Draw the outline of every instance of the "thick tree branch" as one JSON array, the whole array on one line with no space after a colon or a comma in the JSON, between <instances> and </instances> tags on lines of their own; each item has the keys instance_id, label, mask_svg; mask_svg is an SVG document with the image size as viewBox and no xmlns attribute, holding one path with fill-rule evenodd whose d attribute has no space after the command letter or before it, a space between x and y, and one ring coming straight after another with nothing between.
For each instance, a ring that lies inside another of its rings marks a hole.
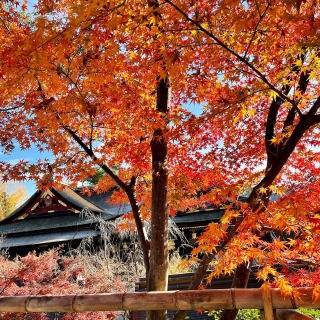
<instances>
[{"instance_id":1,"label":"thick tree branch","mask_svg":"<svg viewBox=\"0 0 320 320\"><path fill-rule=\"evenodd\" d=\"M248 203L251 211L256 213L256 214L265 210L269 200L271 193L269 190L265 193L260 192L261 188L268 189L272 184L285 165L297 145L307 130L314 125L320 122L320 115L314 115L320 107L320 96L314 103L308 114L302 116L292 132L286 143L276 150L276 153L268 166L267 165L265 176L253 189L248 199ZM199 266L195 274L189 289L194 289L198 287L205 277L211 262L216 256L213 254L206 254L201 261ZM226 237L222 240L216 252L219 252L225 248L236 234L238 232L239 228L246 217L246 213L232 220L228 229ZM175 316L174 320L180 320L184 319L185 313L179 311ZM270 113L275 111L270 108Z\"/></svg>"},{"instance_id":2,"label":"thick tree branch","mask_svg":"<svg viewBox=\"0 0 320 320\"><path fill-rule=\"evenodd\" d=\"M265 135L265 142L267 157L267 167L269 166L273 159L276 153L277 149L277 145L273 143L272 139L274 138L275 134L275 128L277 121L278 113L281 106L284 102L284 100L278 96L272 100L267 118L266 124ZM284 92L288 93L290 89L288 85L284 88Z\"/></svg>"},{"instance_id":3,"label":"thick tree branch","mask_svg":"<svg viewBox=\"0 0 320 320\"><path fill-rule=\"evenodd\" d=\"M267 78L264 74L257 69L246 57L241 55L232 49L217 36L202 26L200 22L197 21L192 18L179 7L170 0L165 0L163 1L169 4L178 12L189 22L195 25L201 31L216 42L217 44L228 52L233 56L237 58L237 60L241 62L246 65L249 69L253 71L256 76L263 82L283 100L288 102L292 105L296 107L297 103L286 95L280 90L275 87Z\"/></svg>"},{"instance_id":4,"label":"thick tree branch","mask_svg":"<svg viewBox=\"0 0 320 320\"><path fill-rule=\"evenodd\" d=\"M149 291L159 291L167 290L168 278L168 213L167 208L168 170L167 165L168 149L166 135L167 127L165 123L154 130L152 139L150 144L152 159L152 195L151 218L151 234L150 257L150 271L148 279L148 287ZM160 78L159 76L157 86L157 100L156 107L158 112L164 115L169 111L169 100L170 84L168 78ZM148 313L148 320L166 320L166 313L163 311L152 311Z\"/></svg>"},{"instance_id":5,"label":"thick tree branch","mask_svg":"<svg viewBox=\"0 0 320 320\"><path fill-rule=\"evenodd\" d=\"M73 130L66 126L63 126L64 130L69 133L69 134L73 139L99 167L117 183L117 184L126 194L130 203L136 226L143 253L144 261L147 274L150 268L149 255L149 244L144 232L143 223L140 216L140 210L137 201L135 197L135 190L134 188L136 180L133 177L128 184L126 183L118 176L105 164L101 163L91 148L89 148L77 134Z\"/></svg>"},{"instance_id":6,"label":"thick tree branch","mask_svg":"<svg viewBox=\"0 0 320 320\"><path fill-rule=\"evenodd\" d=\"M291 127L293 125L296 115L296 109L292 108L291 108L288 113L283 125L282 133L286 133L289 127Z\"/></svg>"},{"instance_id":7,"label":"thick tree branch","mask_svg":"<svg viewBox=\"0 0 320 320\"><path fill-rule=\"evenodd\" d=\"M148 291L162 291L167 290L168 280L168 265L169 261L168 250L168 213L167 209L168 203L168 170L167 166L168 148L166 135L167 127L167 123L159 125L154 131L150 145L151 149L152 163L151 222L150 262L150 271L147 279ZM160 60L163 75L157 74L156 93L156 109L162 117L166 116L170 107L170 84L168 72L166 64L166 60L162 52ZM161 34L164 32L159 22L163 19L159 10L159 4L158 0L148 0L148 4L156 21L156 26ZM147 320L166 320L166 312L159 310L147 312Z\"/></svg>"},{"instance_id":8,"label":"thick tree branch","mask_svg":"<svg viewBox=\"0 0 320 320\"><path fill-rule=\"evenodd\" d=\"M298 92L302 95L306 92L309 82L310 76L310 70L305 71L301 72L299 79L297 88ZM289 111L285 120L284 123L282 132L285 133L289 127L293 125L295 117L297 113L297 109L293 107L289 110ZM294 72L300 72L301 68L296 66L293 69ZM302 61L304 61L305 56L304 54L301 58Z\"/></svg>"},{"instance_id":9,"label":"thick tree branch","mask_svg":"<svg viewBox=\"0 0 320 320\"><path fill-rule=\"evenodd\" d=\"M279 110L285 100L278 96L272 101L266 123L265 142L267 157L267 169L272 164L279 148L282 145L286 143L287 139L283 139L283 141L279 144L275 144L272 140L275 135L275 129ZM296 116L298 113L301 119L303 115L298 106L292 105L288 113L283 125L282 134L287 133L288 129L294 122ZM297 89L302 95L306 92L309 82L310 71L301 72L298 83ZM289 75L287 80L291 80L293 76L292 74L298 74L301 70L302 64L300 67L295 63L292 67L292 73ZM286 95L290 92L291 88L288 84L282 87L282 91ZM304 54L297 57L304 62L305 56Z\"/></svg>"},{"instance_id":10,"label":"thick tree branch","mask_svg":"<svg viewBox=\"0 0 320 320\"><path fill-rule=\"evenodd\" d=\"M144 262L146 270L147 275L150 269L149 252L149 243L146 237L145 232L143 227L143 223L140 216L140 211L138 203L135 196L135 185L136 179L134 176L129 183L126 183L117 175L105 164L100 161L93 151L90 142L90 147L86 144L76 132L69 127L62 124L60 116L56 113L57 120L61 126L82 149L104 172L112 178L115 182L126 194L130 203L136 226L138 235L140 242L143 254ZM34 108L38 109L42 109L50 105L55 100L53 96L47 99L41 85L40 81L37 79L38 84L39 88L37 89L41 92L41 96L43 100L39 105Z\"/></svg>"}]
</instances>

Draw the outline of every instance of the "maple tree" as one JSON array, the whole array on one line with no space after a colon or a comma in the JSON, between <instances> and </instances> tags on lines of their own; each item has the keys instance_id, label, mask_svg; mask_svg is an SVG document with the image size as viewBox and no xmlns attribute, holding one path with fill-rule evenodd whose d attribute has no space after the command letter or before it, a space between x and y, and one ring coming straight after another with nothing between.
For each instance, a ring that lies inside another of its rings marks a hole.
<instances>
[{"instance_id":1,"label":"maple tree","mask_svg":"<svg viewBox=\"0 0 320 320\"><path fill-rule=\"evenodd\" d=\"M222 104L236 103L242 109L234 122L239 122L239 117L248 117L257 121L256 113L265 113L261 120L266 122L261 131L264 135L260 141L256 139L257 131L247 137L246 142L252 146L241 148L241 135L235 134L233 126L231 150L239 157L239 151L249 152L250 148L265 145L266 155L266 163L262 175L255 176L255 185L249 195L244 207L240 202L236 211L233 204L226 212L226 217L222 219L222 226L211 225L199 240L199 247L195 252L203 251L206 255L201 261L191 288L198 286L205 276L210 262L216 258L214 276L229 272L238 266L235 273L234 286L246 287L249 271L244 265L253 260L260 264L261 270L256 275L266 281L270 275L276 278L279 286L290 292L290 287L271 265L276 264L286 265L291 260L284 256L287 249L293 262L295 256L317 261L316 246L311 245L306 256L295 245L295 240L286 242L277 238L271 243L265 243L261 238L268 229L285 231L289 235L291 231L296 232L299 245L308 242L298 226L293 226L297 221L297 210L303 216L303 209L295 204L291 210L288 199L293 200L294 189L307 186L297 184L308 177L313 176L312 184L316 182L317 166L317 130L313 127L320 122L317 113L319 106L319 100L316 76L317 46L314 41L317 19L317 4L313 1L286 3L281 7L270 1L245 5L236 1L224 3L233 14L234 29L221 27L223 23L230 23L223 10L215 10L210 17L212 7L208 6L203 12L199 11L196 17L191 4L187 11L171 1L165 1L178 11L185 20L203 34L203 45L207 46L206 41L211 40L220 48L209 49L216 57L220 51L228 54L225 64L229 62L229 68L221 71L225 81L232 81L237 88L238 97L227 98L224 91L220 98ZM305 226L313 230L312 242L318 239L317 231L319 222L317 214L319 203L315 200L313 210L309 201ZM272 193L281 193L281 188L285 193L279 201L274 215L268 205ZM223 319L235 318L236 311L227 311L221 315ZM296 171L307 166L309 172L298 178ZM228 155L226 161L232 161L232 167L241 168L241 164L235 165L235 157ZM264 267L266 252L270 252L272 263ZM256 124L240 120L242 130L251 124L254 129ZM290 210L295 211L291 224L287 221ZM294 35L294 39L287 37L288 33ZM258 94L266 89L268 94ZM240 139L240 143L234 141L233 137ZM278 210L282 210L283 215L276 214ZM231 72L232 78L228 78L227 72ZM297 146L299 154L293 152ZM314 162L307 156L312 154ZM310 226L310 215L314 217ZM224 37L227 29L229 37ZM208 72L213 67L210 62ZM312 189L304 189L310 194ZM257 36L259 32L263 33L262 37ZM230 90L229 82L225 89ZM257 160L258 152L253 155ZM280 209L285 202L285 209ZM303 137L306 141L302 146ZM199 10L195 4L194 10ZM218 19L220 13L223 19ZM204 51L207 57L209 51ZM252 166L252 172L257 171Z\"/></svg>"},{"instance_id":2,"label":"maple tree","mask_svg":"<svg viewBox=\"0 0 320 320\"><path fill-rule=\"evenodd\" d=\"M1 47L2 64L1 99L1 139L4 147L9 151L15 138L25 149L32 144L54 151L55 159L49 163L39 162L35 166L21 161L16 167L3 164L4 180L12 177L18 179L42 176L42 183L61 182L65 177L73 185L93 174L98 166L107 174L96 185L96 191L103 191L116 184L120 190L114 194L114 201L130 201L132 214L140 238L150 290L166 290L168 250L167 245L167 215L207 205L217 206L224 204L226 213L219 224L210 224L199 240L191 261L200 262L191 288L197 288L205 279L208 268L213 270L211 277L235 272L234 286L246 286L249 270L246 266L254 260L260 265L257 275L261 280L272 280L289 294L293 288L281 268L298 259L316 264L319 260L319 202L318 198L319 154L319 57L317 33L319 22L319 4L315 1L234 1L148 1L64 1L44 0L38 2L36 15L32 22L22 17L20 11L3 9L7 24L2 26L1 35L8 45ZM151 216L152 226L150 244L142 224ZM195 102L203 112L197 117L184 106ZM149 317L163 320L166 314L157 312ZM222 317L233 318L237 311L223 313ZM275 238L266 240L269 230L274 230ZM246 201L239 201L239 196L246 194ZM270 202L273 193L278 197Z\"/></svg>"}]
</instances>

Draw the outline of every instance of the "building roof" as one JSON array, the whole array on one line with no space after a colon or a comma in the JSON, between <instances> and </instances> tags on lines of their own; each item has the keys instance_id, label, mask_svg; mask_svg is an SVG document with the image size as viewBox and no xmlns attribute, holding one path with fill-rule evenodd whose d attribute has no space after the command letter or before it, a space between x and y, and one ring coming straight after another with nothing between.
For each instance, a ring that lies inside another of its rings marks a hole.
<instances>
[{"instance_id":1,"label":"building roof","mask_svg":"<svg viewBox=\"0 0 320 320\"><path fill-rule=\"evenodd\" d=\"M25 212L32 203L41 195L41 191L37 190L31 197L24 202L17 208L13 211L1 221L0 222L1 223L9 221L13 221L14 219L18 218L21 212Z\"/></svg>"},{"instance_id":2,"label":"building roof","mask_svg":"<svg viewBox=\"0 0 320 320\"><path fill-rule=\"evenodd\" d=\"M126 204L120 205L116 205L107 203L111 196L111 192L89 195L85 195L79 189L75 191L65 186L63 189L52 188L47 190L38 190L28 199L5 219L0 222L0 234L5 237L0 242L0 248L9 248L35 246L45 244L66 242L72 240L77 240L85 238L94 237L99 235L98 224L101 219L105 221L113 220L129 211L130 207ZM85 210L89 210L91 214L86 214Z\"/></svg>"},{"instance_id":3,"label":"building roof","mask_svg":"<svg viewBox=\"0 0 320 320\"><path fill-rule=\"evenodd\" d=\"M222 216L224 211L223 209L202 209L204 210L199 210L186 213L179 214L173 218L174 222L179 226L184 227L184 226L188 226L192 223L201 226L207 225L210 222L219 220Z\"/></svg>"},{"instance_id":4,"label":"building roof","mask_svg":"<svg viewBox=\"0 0 320 320\"><path fill-rule=\"evenodd\" d=\"M15 234L22 234L30 232L43 231L48 230L67 229L65 228L74 229L78 229L84 226L89 226L97 223L97 219L81 216L80 217L78 213L72 214L68 212L60 212L56 214L51 216L40 217L29 219L23 219L5 223L0 223L0 234L4 234L8 235ZM105 220L110 220L117 217L115 216L111 216L103 213L99 216Z\"/></svg>"},{"instance_id":5,"label":"building roof","mask_svg":"<svg viewBox=\"0 0 320 320\"><path fill-rule=\"evenodd\" d=\"M26 246L33 245L37 244L37 245L54 243L58 243L65 242L71 240L76 240L93 237L99 235L99 230L81 230L79 231L67 231L41 234L27 235L20 237L12 237L1 239L0 244L0 248L9 248Z\"/></svg>"},{"instance_id":6,"label":"building roof","mask_svg":"<svg viewBox=\"0 0 320 320\"><path fill-rule=\"evenodd\" d=\"M0 225L4 223L11 222L21 219L31 218L33 212L35 212L36 206L44 197L49 196L56 199L61 205L60 210L51 210L52 208L47 207L47 213L51 212L69 211L76 212L80 212L84 209L87 209L96 214L103 214L104 218L109 218L111 219L129 211L130 211L130 206L126 204L120 205L114 205L107 202L111 196L110 192L89 195L83 194L79 188L76 192L68 187L64 187L63 189L52 188L49 190L42 191L38 190L28 199L8 216L0 222Z\"/></svg>"},{"instance_id":7,"label":"building roof","mask_svg":"<svg viewBox=\"0 0 320 320\"><path fill-rule=\"evenodd\" d=\"M98 226L100 220L109 221L113 220L130 211L130 205L126 204L116 205L109 202L112 195L112 191L98 194L96 193L89 194L83 193L81 189L73 190L67 187L61 189L52 188L49 190L37 191L9 216L0 222L0 234L5 236L4 241L0 242L0 248L6 248L64 242L69 240L86 238L99 235ZM222 209L209 209L207 210L200 210L187 213L180 213L173 219L179 228L203 228L210 222L219 220L223 213ZM87 215L82 213L85 209L90 211L93 214Z\"/></svg>"},{"instance_id":8,"label":"building roof","mask_svg":"<svg viewBox=\"0 0 320 320\"><path fill-rule=\"evenodd\" d=\"M82 209L86 208L94 212L104 212L104 210L95 204L93 203L95 202L88 200L91 198L86 198L78 193L67 187L63 189L52 189L53 193L57 193L65 200L66 200L72 204L77 208Z\"/></svg>"}]
</instances>

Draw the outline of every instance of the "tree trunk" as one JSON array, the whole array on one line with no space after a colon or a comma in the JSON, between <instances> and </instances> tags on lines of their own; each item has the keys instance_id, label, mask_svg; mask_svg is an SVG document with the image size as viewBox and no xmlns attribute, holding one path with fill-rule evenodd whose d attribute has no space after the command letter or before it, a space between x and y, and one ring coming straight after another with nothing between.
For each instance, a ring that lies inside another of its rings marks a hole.
<instances>
[{"instance_id":1,"label":"tree trunk","mask_svg":"<svg viewBox=\"0 0 320 320\"><path fill-rule=\"evenodd\" d=\"M167 171L167 143L165 135L166 131L166 124L154 131L151 143L152 163L152 197L151 220L151 232L150 255L150 269L148 279L148 291L166 291L168 282L168 224L167 201L168 169ZM168 79L159 79L157 87L157 110L164 115L169 111L169 83ZM148 320L162 320L166 319L166 311L152 311L148 313Z\"/></svg>"}]
</instances>

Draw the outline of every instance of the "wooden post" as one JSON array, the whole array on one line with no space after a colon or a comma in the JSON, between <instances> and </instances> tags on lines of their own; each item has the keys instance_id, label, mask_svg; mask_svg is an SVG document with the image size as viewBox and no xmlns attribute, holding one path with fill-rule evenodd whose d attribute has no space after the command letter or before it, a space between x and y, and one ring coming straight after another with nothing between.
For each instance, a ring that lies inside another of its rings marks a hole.
<instances>
[{"instance_id":1,"label":"wooden post","mask_svg":"<svg viewBox=\"0 0 320 320\"><path fill-rule=\"evenodd\" d=\"M265 320L275 320L275 311L273 308L272 297L269 285L267 284L263 284L261 287L263 301L264 319Z\"/></svg>"}]
</instances>

